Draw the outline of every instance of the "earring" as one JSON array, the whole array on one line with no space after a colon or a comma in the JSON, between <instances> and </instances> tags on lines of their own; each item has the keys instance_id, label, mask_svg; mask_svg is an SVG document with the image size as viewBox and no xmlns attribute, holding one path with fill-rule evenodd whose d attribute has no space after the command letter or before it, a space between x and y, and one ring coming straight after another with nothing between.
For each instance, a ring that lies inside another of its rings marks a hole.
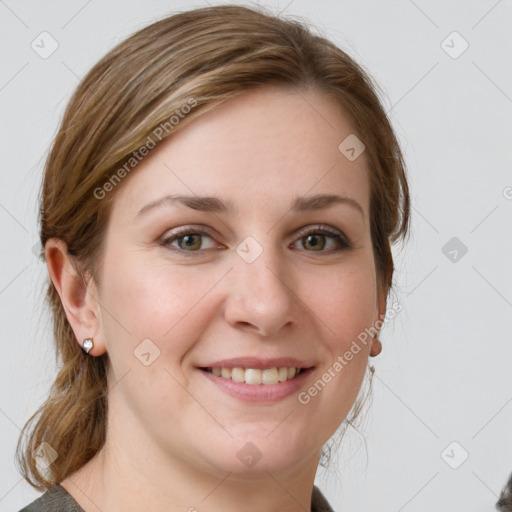
<instances>
[{"instance_id":1,"label":"earring","mask_svg":"<svg viewBox=\"0 0 512 512\"><path fill-rule=\"evenodd\" d=\"M93 347L94 345L93 338L87 338L89 339L85 339L82 344L82 349L88 354Z\"/></svg>"},{"instance_id":2,"label":"earring","mask_svg":"<svg viewBox=\"0 0 512 512\"><path fill-rule=\"evenodd\" d=\"M370 353L370 357L374 357L380 354L382 350L382 345L380 341L377 337L375 337L372 343L372 347Z\"/></svg>"}]
</instances>

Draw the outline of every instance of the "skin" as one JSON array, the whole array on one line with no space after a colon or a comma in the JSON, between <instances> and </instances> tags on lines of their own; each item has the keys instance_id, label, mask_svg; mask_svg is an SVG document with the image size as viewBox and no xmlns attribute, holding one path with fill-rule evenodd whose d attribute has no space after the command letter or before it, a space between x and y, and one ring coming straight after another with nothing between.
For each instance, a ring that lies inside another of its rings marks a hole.
<instances>
[{"instance_id":1,"label":"skin","mask_svg":"<svg viewBox=\"0 0 512 512\"><path fill-rule=\"evenodd\" d=\"M217 107L179 131L145 158L116 190L97 282L91 280L84 289L71 264L63 242L54 238L45 245L48 267L78 342L94 335L93 357L108 353L109 409L106 445L90 462L61 483L86 511L102 510L203 511L307 511L322 447L346 417L356 398L367 367L371 341L306 405L299 403L295 394L273 404L246 403L221 391L195 367L209 362L240 356L272 357L295 356L316 366L301 390L306 390L344 353L359 334L385 316L385 295L378 296L369 220L369 184L364 153L352 163L337 149L341 141L354 132L346 116L331 98L313 89L301 91L267 87L248 92ZM182 205L166 204L136 218L139 209L167 194L213 196L232 203L237 212L201 212ZM364 212L346 203L306 212L290 211L297 197L334 193L354 199ZM193 240L194 253L176 239L170 248L161 243L179 227L192 225L189 234L202 225L212 233ZM309 226L313 234L320 223L348 237L352 248L339 251L336 239L321 236L308 244L300 230ZM152 340L161 354L147 367L133 354L144 338ZM264 250L250 265L235 250L250 235ZM253 467L245 467L236 456L245 442L252 442L263 456Z\"/></svg>"}]
</instances>

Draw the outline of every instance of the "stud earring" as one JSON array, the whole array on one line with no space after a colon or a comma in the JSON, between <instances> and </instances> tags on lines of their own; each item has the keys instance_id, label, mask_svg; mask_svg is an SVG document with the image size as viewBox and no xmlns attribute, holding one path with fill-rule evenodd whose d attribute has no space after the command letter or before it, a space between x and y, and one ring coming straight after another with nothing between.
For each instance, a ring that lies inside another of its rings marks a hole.
<instances>
[{"instance_id":1,"label":"stud earring","mask_svg":"<svg viewBox=\"0 0 512 512\"><path fill-rule=\"evenodd\" d=\"M375 337L372 343L372 347L370 353L370 357L374 357L380 354L382 350L382 345L380 341L377 337Z\"/></svg>"},{"instance_id":2,"label":"stud earring","mask_svg":"<svg viewBox=\"0 0 512 512\"><path fill-rule=\"evenodd\" d=\"M93 347L94 345L93 338L87 338L89 339L85 339L82 344L82 349L88 354Z\"/></svg>"}]
</instances>

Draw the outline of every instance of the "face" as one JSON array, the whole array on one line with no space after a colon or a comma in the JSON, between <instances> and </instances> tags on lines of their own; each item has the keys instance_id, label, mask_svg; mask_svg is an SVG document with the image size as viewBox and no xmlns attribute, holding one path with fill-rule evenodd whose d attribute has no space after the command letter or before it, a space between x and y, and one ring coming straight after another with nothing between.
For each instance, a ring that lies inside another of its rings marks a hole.
<instances>
[{"instance_id":1,"label":"face","mask_svg":"<svg viewBox=\"0 0 512 512\"><path fill-rule=\"evenodd\" d=\"M110 405L117 419L108 427L142 438L160 454L209 471L236 472L285 470L320 455L322 447L347 415L358 394L367 365L371 342L360 345L360 350L339 369L338 363L364 329L374 325L384 311L377 287L369 224L369 185L364 154L350 162L337 147L354 130L334 100L312 89L299 94L287 89L263 88L232 99L195 120L150 154L118 188L109 219L97 293L102 312L96 337L102 339L109 357ZM303 370L291 379L293 366ZM318 194L332 197L312 200ZM316 391L308 392L317 381Z\"/></svg>"}]
</instances>

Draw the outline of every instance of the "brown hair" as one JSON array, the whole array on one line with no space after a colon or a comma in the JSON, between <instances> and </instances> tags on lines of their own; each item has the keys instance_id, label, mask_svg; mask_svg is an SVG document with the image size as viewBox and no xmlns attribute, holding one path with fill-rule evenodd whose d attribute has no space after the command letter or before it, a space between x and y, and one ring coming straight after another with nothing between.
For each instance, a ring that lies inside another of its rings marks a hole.
<instances>
[{"instance_id":1,"label":"brown hair","mask_svg":"<svg viewBox=\"0 0 512 512\"><path fill-rule=\"evenodd\" d=\"M134 154L167 125L161 141L218 104L256 87L271 85L301 89L310 87L331 95L350 117L357 135L365 143L370 184L370 224L379 290L389 293L394 269L390 244L407 235L409 220L409 192L402 155L396 138L369 77L349 56L324 37L312 33L303 21L280 18L258 8L224 5L182 12L165 18L137 32L114 48L92 68L80 84L69 102L45 165L40 208L40 239L42 246L53 236L64 241L84 281L91 278L97 283L97 266L101 257L109 210L117 181L134 167ZM46 299L52 314L56 353L60 368L47 400L27 421L18 442L17 459L23 476L36 489L41 490L61 481L88 462L105 443L107 416L107 385L105 357L89 357L80 349L52 281L48 278ZM38 466L33 454L44 441L58 454L46 472ZM104 199L98 198L98 191L107 191L107 181L112 190ZM352 420L360 413L361 402L355 401Z\"/></svg>"}]
</instances>

